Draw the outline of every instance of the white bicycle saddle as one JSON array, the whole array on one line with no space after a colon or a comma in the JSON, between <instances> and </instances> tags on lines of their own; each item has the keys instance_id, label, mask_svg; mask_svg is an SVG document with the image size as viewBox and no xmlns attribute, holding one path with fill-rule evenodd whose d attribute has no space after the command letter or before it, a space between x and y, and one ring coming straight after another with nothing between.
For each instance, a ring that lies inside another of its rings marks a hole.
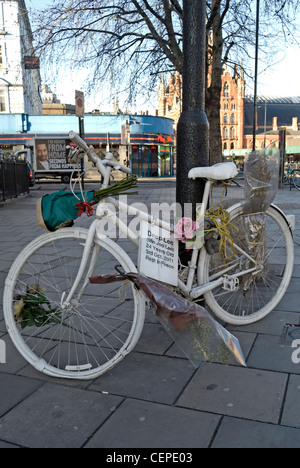
<instances>
[{"instance_id":1,"label":"white bicycle saddle","mask_svg":"<svg viewBox=\"0 0 300 468\"><path fill-rule=\"evenodd\" d=\"M188 178L191 179L202 178L216 180L226 180L234 178L238 173L235 163L231 162L226 162L222 163L219 163L212 166L206 167L196 167L190 170L188 174Z\"/></svg>"}]
</instances>

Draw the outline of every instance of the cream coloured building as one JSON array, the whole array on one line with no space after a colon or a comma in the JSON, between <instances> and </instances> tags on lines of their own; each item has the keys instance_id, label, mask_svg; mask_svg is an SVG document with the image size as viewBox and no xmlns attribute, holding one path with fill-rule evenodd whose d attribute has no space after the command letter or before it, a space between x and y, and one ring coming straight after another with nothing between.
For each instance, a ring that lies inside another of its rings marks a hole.
<instances>
[{"instance_id":1,"label":"cream coloured building","mask_svg":"<svg viewBox=\"0 0 300 468\"><path fill-rule=\"evenodd\" d=\"M30 64L25 65L25 57L34 57L33 38L29 18L24 0L0 0L0 113L13 113L42 114L41 81L40 72L38 68L29 68Z\"/></svg>"}]
</instances>

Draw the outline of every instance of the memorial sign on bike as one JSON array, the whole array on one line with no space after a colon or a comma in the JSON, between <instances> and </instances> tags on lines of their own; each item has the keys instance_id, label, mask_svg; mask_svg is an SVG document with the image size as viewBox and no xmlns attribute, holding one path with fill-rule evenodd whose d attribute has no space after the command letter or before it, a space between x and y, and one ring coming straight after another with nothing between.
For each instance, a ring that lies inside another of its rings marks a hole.
<instances>
[{"instance_id":1,"label":"memorial sign on bike","mask_svg":"<svg viewBox=\"0 0 300 468\"><path fill-rule=\"evenodd\" d=\"M145 222L141 223L139 255L139 269L141 273L153 279L176 286L178 285L178 242L170 232L159 227Z\"/></svg>"}]
</instances>

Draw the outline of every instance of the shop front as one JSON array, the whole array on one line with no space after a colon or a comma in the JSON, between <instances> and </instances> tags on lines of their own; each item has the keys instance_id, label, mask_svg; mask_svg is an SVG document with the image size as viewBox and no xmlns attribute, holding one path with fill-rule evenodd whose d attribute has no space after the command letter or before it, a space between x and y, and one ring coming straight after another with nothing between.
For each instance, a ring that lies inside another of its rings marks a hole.
<instances>
[{"instance_id":1,"label":"shop front","mask_svg":"<svg viewBox=\"0 0 300 468\"><path fill-rule=\"evenodd\" d=\"M173 120L162 117L143 115L93 115L87 114L84 119L85 132L84 139L88 145L93 145L100 157L104 157L108 150L121 163L131 168L133 173L143 178L170 177L174 176L174 137ZM78 123L78 117L71 115L55 115L27 116L27 127L21 127L22 115L10 115L0 116L0 127L4 131L0 136L0 148L4 148L9 152L14 152L22 147L33 148L35 138L60 138L67 137L70 129L76 130Z\"/></svg>"},{"instance_id":2,"label":"shop front","mask_svg":"<svg viewBox=\"0 0 300 468\"><path fill-rule=\"evenodd\" d=\"M160 146L159 149L159 172L161 177L173 177L174 175L174 164L173 147L169 146Z\"/></svg>"},{"instance_id":3,"label":"shop front","mask_svg":"<svg viewBox=\"0 0 300 468\"><path fill-rule=\"evenodd\" d=\"M132 172L140 177L148 178L155 177L171 177L174 175L173 170L173 147L169 146L143 145L132 145L131 149L132 151L131 160L132 168Z\"/></svg>"}]
</instances>

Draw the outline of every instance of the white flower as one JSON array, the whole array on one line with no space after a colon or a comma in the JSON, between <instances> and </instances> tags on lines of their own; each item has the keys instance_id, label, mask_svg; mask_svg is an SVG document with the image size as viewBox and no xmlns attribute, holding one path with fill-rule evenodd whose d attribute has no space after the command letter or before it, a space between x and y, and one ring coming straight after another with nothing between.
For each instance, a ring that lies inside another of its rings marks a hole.
<instances>
[{"instance_id":1,"label":"white flower","mask_svg":"<svg viewBox=\"0 0 300 468\"><path fill-rule=\"evenodd\" d=\"M29 294L36 294L36 293L45 291L44 287L43 289L39 284L35 284L31 286L28 286L28 290Z\"/></svg>"},{"instance_id":2,"label":"white flower","mask_svg":"<svg viewBox=\"0 0 300 468\"><path fill-rule=\"evenodd\" d=\"M21 317L23 308L24 308L25 303L24 303L23 299L15 302L13 307L14 313L15 316L17 320Z\"/></svg>"}]
</instances>

